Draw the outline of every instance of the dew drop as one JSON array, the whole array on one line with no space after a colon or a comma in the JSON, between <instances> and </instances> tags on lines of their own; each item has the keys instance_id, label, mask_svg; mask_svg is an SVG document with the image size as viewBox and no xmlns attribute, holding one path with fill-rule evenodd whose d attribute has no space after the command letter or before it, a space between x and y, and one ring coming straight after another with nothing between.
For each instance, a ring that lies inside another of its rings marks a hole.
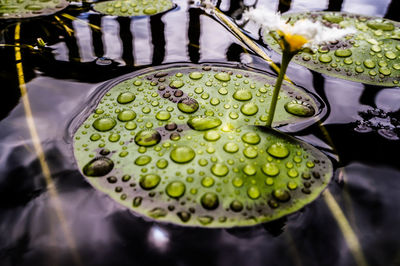
<instances>
[{"instance_id":1,"label":"dew drop","mask_svg":"<svg viewBox=\"0 0 400 266\"><path fill-rule=\"evenodd\" d=\"M136 80L132 83L136 86L141 86L142 85L142 81L140 80Z\"/></svg>"},{"instance_id":2,"label":"dew drop","mask_svg":"<svg viewBox=\"0 0 400 266\"><path fill-rule=\"evenodd\" d=\"M193 149L189 147L185 146L181 146L173 149L170 154L170 157L174 162L179 163L186 163L191 161L195 157L195 153Z\"/></svg>"},{"instance_id":3,"label":"dew drop","mask_svg":"<svg viewBox=\"0 0 400 266\"><path fill-rule=\"evenodd\" d=\"M114 133L110 135L108 139L110 142L115 142L119 141L120 137L120 135L115 133Z\"/></svg>"},{"instance_id":4,"label":"dew drop","mask_svg":"<svg viewBox=\"0 0 400 266\"><path fill-rule=\"evenodd\" d=\"M319 59L320 62L324 63L328 63L332 61L332 57L330 55L326 54L321 54L318 59Z\"/></svg>"},{"instance_id":5,"label":"dew drop","mask_svg":"<svg viewBox=\"0 0 400 266\"><path fill-rule=\"evenodd\" d=\"M258 134L253 132L249 132L247 133L242 136L242 140L246 143L254 145L259 143L260 142L260 138Z\"/></svg>"},{"instance_id":6,"label":"dew drop","mask_svg":"<svg viewBox=\"0 0 400 266\"><path fill-rule=\"evenodd\" d=\"M278 175L280 171L278 166L274 163L270 162L272 163L267 163L262 166L262 169L263 173L269 176L274 176Z\"/></svg>"},{"instance_id":7,"label":"dew drop","mask_svg":"<svg viewBox=\"0 0 400 266\"><path fill-rule=\"evenodd\" d=\"M97 133L95 133L91 135L90 138L91 141L96 141L100 139L101 139L101 135Z\"/></svg>"},{"instance_id":8,"label":"dew drop","mask_svg":"<svg viewBox=\"0 0 400 266\"><path fill-rule=\"evenodd\" d=\"M211 177L205 177L201 180L201 184L205 187L207 188L213 186L215 182L213 178Z\"/></svg>"},{"instance_id":9,"label":"dew drop","mask_svg":"<svg viewBox=\"0 0 400 266\"><path fill-rule=\"evenodd\" d=\"M352 51L349 49L340 49L336 50L334 54L336 55L334 56L343 57L348 57L352 55Z\"/></svg>"},{"instance_id":10,"label":"dew drop","mask_svg":"<svg viewBox=\"0 0 400 266\"><path fill-rule=\"evenodd\" d=\"M168 165L168 161L164 159L161 159L156 162L156 166L160 169L165 169Z\"/></svg>"},{"instance_id":11,"label":"dew drop","mask_svg":"<svg viewBox=\"0 0 400 266\"><path fill-rule=\"evenodd\" d=\"M397 56L396 55L393 51L387 51L385 54L385 55L388 59L392 59L390 60L396 59Z\"/></svg>"},{"instance_id":12,"label":"dew drop","mask_svg":"<svg viewBox=\"0 0 400 266\"><path fill-rule=\"evenodd\" d=\"M143 166L151 162L152 158L151 157L146 155L141 155L143 156L139 156L135 161L135 164L139 166Z\"/></svg>"},{"instance_id":13,"label":"dew drop","mask_svg":"<svg viewBox=\"0 0 400 266\"><path fill-rule=\"evenodd\" d=\"M358 65L355 69L357 73L363 73L364 72L364 68L363 68L359 66Z\"/></svg>"},{"instance_id":14,"label":"dew drop","mask_svg":"<svg viewBox=\"0 0 400 266\"><path fill-rule=\"evenodd\" d=\"M271 145L267 150L268 153L273 156L277 158L284 158L288 156L289 155L289 151L285 144L281 143L282 142L278 142L276 143Z\"/></svg>"},{"instance_id":15,"label":"dew drop","mask_svg":"<svg viewBox=\"0 0 400 266\"><path fill-rule=\"evenodd\" d=\"M287 187L291 190L295 190L298 186L296 185L298 184L292 181L290 181L287 183Z\"/></svg>"},{"instance_id":16,"label":"dew drop","mask_svg":"<svg viewBox=\"0 0 400 266\"><path fill-rule=\"evenodd\" d=\"M177 104L179 110L185 113L193 113L197 111L199 107L199 106L198 102L194 99L190 98L183 98L178 102L178 106Z\"/></svg>"},{"instance_id":17,"label":"dew drop","mask_svg":"<svg viewBox=\"0 0 400 266\"><path fill-rule=\"evenodd\" d=\"M239 101L246 101L252 99L252 95L250 91L246 89L241 89L239 90L238 90L233 94L233 98Z\"/></svg>"},{"instance_id":18,"label":"dew drop","mask_svg":"<svg viewBox=\"0 0 400 266\"><path fill-rule=\"evenodd\" d=\"M152 15L157 13L157 9L153 7L148 7L144 9L143 12L144 14L148 15Z\"/></svg>"},{"instance_id":19,"label":"dew drop","mask_svg":"<svg viewBox=\"0 0 400 266\"><path fill-rule=\"evenodd\" d=\"M286 103L284 107L287 112L294 115L304 117L309 117L314 115L315 113L315 111L313 107L309 104L305 102L296 100L294 100L287 103Z\"/></svg>"},{"instance_id":20,"label":"dew drop","mask_svg":"<svg viewBox=\"0 0 400 266\"><path fill-rule=\"evenodd\" d=\"M377 19L375 20L371 20L367 22L367 26L374 30L390 31L394 30L394 24L388 21L386 21L381 19Z\"/></svg>"},{"instance_id":21,"label":"dew drop","mask_svg":"<svg viewBox=\"0 0 400 266\"><path fill-rule=\"evenodd\" d=\"M228 152L229 153L234 153L238 151L239 149L239 148L238 144L231 142L226 143L223 147L224 151Z\"/></svg>"},{"instance_id":22,"label":"dew drop","mask_svg":"<svg viewBox=\"0 0 400 266\"><path fill-rule=\"evenodd\" d=\"M128 92L124 92L120 94L117 99L118 103L122 104L126 104L131 102L135 100L136 96L132 93Z\"/></svg>"},{"instance_id":23,"label":"dew drop","mask_svg":"<svg viewBox=\"0 0 400 266\"><path fill-rule=\"evenodd\" d=\"M198 80L202 78L203 76L204 75L200 72L193 72L189 74L189 77L194 80Z\"/></svg>"},{"instance_id":24,"label":"dew drop","mask_svg":"<svg viewBox=\"0 0 400 266\"><path fill-rule=\"evenodd\" d=\"M258 111L258 106L256 104L249 102L251 103L247 103L243 105L242 104L241 111L244 115L251 116L257 113Z\"/></svg>"},{"instance_id":25,"label":"dew drop","mask_svg":"<svg viewBox=\"0 0 400 266\"><path fill-rule=\"evenodd\" d=\"M257 186L250 186L247 191L247 193L248 197L252 199L256 199L260 197L261 195L260 191Z\"/></svg>"},{"instance_id":26,"label":"dew drop","mask_svg":"<svg viewBox=\"0 0 400 266\"><path fill-rule=\"evenodd\" d=\"M223 123L222 122L219 118L211 116L191 116L187 122L187 123L189 127L195 130L202 131L212 129L217 127L221 125Z\"/></svg>"},{"instance_id":27,"label":"dew drop","mask_svg":"<svg viewBox=\"0 0 400 266\"><path fill-rule=\"evenodd\" d=\"M287 174L288 174L289 177L294 178L298 176L298 173L296 169L290 169Z\"/></svg>"},{"instance_id":28,"label":"dew drop","mask_svg":"<svg viewBox=\"0 0 400 266\"><path fill-rule=\"evenodd\" d=\"M232 181L233 186L238 188L242 186L244 183L243 179L239 177L235 177Z\"/></svg>"},{"instance_id":29,"label":"dew drop","mask_svg":"<svg viewBox=\"0 0 400 266\"><path fill-rule=\"evenodd\" d=\"M140 186L145 190L150 190L156 187L157 187L161 180L161 178L157 175L153 174L149 174L144 176L140 179Z\"/></svg>"},{"instance_id":30,"label":"dew drop","mask_svg":"<svg viewBox=\"0 0 400 266\"><path fill-rule=\"evenodd\" d=\"M337 24L344 20L344 18L342 16L333 14L325 14L323 17L323 19L332 23L337 23Z\"/></svg>"},{"instance_id":31,"label":"dew drop","mask_svg":"<svg viewBox=\"0 0 400 266\"><path fill-rule=\"evenodd\" d=\"M183 196L185 192L186 188L184 183L180 181L174 181L170 183L169 183L166 188L166 192L169 197L175 198L179 198Z\"/></svg>"},{"instance_id":32,"label":"dew drop","mask_svg":"<svg viewBox=\"0 0 400 266\"><path fill-rule=\"evenodd\" d=\"M145 130L139 131L135 137L135 143L140 146L153 146L157 144L161 141L161 136L158 131L157 131L153 129L147 129Z\"/></svg>"},{"instance_id":33,"label":"dew drop","mask_svg":"<svg viewBox=\"0 0 400 266\"><path fill-rule=\"evenodd\" d=\"M165 121L170 119L171 117L170 113L167 111L159 111L158 113L157 111L156 118L157 119L161 121Z\"/></svg>"},{"instance_id":34,"label":"dew drop","mask_svg":"<svg viewBox=\"0 0 400 266\"><path fill-rule=\"evenodd\" d=\"M207 225L211 223L213 223L211 222L215 219L213 217L209 216L200 216L202 217L198 217L198 221L203 225Z\"/></svg>"},{"instance_id":35,"label":"dew drop","mask_svg":"<svg viewBox=\"0 0 400 266\"><path fill-rule=\"evenodd\" d=\"M130 121L136 118L136 113L134 111L130 110L124 110L119 113L118 112L118 117L117 117L119 121L125 122Z\"/></svg>"},{"instance_id":36,"label":"dew drop","mask_svg":"<svg viewBox=\"0 0 400 266\"><path fill-rule=\"evenodd\" d=\"M116 122L113 118L107 117L103 117L96 119L93 123L93 127L97 130L103 132L108 131L115 127L116 123Z\"/></svg>"},{"instance_id":37,"label":"dew drop","mask_svg":"<svg viewBox=\"0 0 400 266\"><path fill-rule=\"evenodd\" d=\"M258 155L258 150L253 147L248 147L243 150L243 153L247 158L252 159L257 157Z\"/></svg>"},{"instance_id":38,"label":"dew drop","mask_svg":"<svg viewBox=\"0 0 400 266\"><path fill-rule=\"evenodd\" d=\"M136 196L133 200L132 205L135 207L139 207L141 205L143 198L139 196L137 198Z\"/></svg>"},{"instance_id":39,"label":"dew drop","mask_svg":"<svg viewBox=\"0 0 400 266\"><path fill-rule=\"evenodd\" d=\"M169 85L170 87L176 89L180 88L184 86L184 82L180 80L176 80L172 81Z\"/></svg>"},{"instance_id":40,"label":"dew drop","mask_svg":"<svg viewBox=\"0 0 400 266\"><path fill-rule=\"evenodd\" d=\"M230 79L230 75L224 72L222 72L215 74L214 78L215 77L218 80L223 82L227 82L230 81L231 77Z\"/></svg>"},{"instance_id":41,"label":"dew drop","mask_svg":"<svg viewBox=\"0 0 400 266\"><path fill-rule=\"evenodd\" d=\"M177 214L181 221L185 223L189 221L191 217L191 214L190 213L185 211L180 211L182 212L178 212Z\"/></svg>"},{"instance_id":42,"label":"dew drop","mask_svg":"<svg viewBox=\"0 0 400 266\"><path fill-rule=\"evenodd\" d=\"M221 101L217 98L211 98L210 102L211 104L211 105L215 106L219 104L220 102Z\"/></svg>"},{"instance_id":43,"label":"dew drop","mask_svg":"<svg viewBox=\"0 0 400 266\"><path fill-rule=\"evenodd\" d=\"M217 194L216 194L212 192L206 192L201 198L201 204L203 207L204 208L208 210L213 210L217 208L219 204L219 200Z\"/></svg>"},{"instance_id":44,"label":"dew drop","mask_svg":"<svg viewBox=\"0 0 400 266\"><path fill-rule=\"evenodd\" d=\"M236 119L239 117L238 113L234 112L230 112L229 115L230 118L235 120Z\"/></svg>"},{"instance_id":45,"label":"dew drop","mask_svg":"<svg viewBox=\"0 0 400 266\"><path fill-rule=\"evenodd\" d=\"M221 87L218 91L220 93L218 94L225 95L229 92L228 91L225 87Z\"/></svg>"},{"instance_id":46,"label":"dew drop","mask_svg":"<svg viewBox=\"0 0 400 266\"><path fill-rule=\"evenodd\" d=\"M375 67L376 63L372 60L370 59L366 59L365 61L364 59L364 63L363 61L364 66L371 69Z\"/></svg>"},{"instance_id":47,"label":"dew drop","mask_svg":"<svg viewBox=\"0 0 400 266\"><path fill-rule=\"evenodd\" d=\"M221 137L218 131L212 130L210 131L208 131L204 133L204 139L208 141L215 141L219 139Z\"/></svg>"},{"instance_id":48,"label":"dew drop","mask_svg":"<svg viewBox=\"0 0 400 266\"><path fill-rule=\"evenodd\" d=\"M161 208L155 208L153 209L148 213L150 217L155 218L155 219L165 217L167 215L167 211L165 209Z\"/></svg>"},{"instance_id":49,"label":"dew drop","mask_svg":"<svg viewBox=\"0 0 400 266\"><path fill-rule=\"evenodd\" d=\"M371 46L371 50L376 53L378 53L382 51L382 48L377 44Z\"/></svg>"},{"instance_id":50,"label":"dew drop","mask_svg":"<svg viewBox=\"0 0 400 266\"><path fill-rule=\"evenodd\" d=\"M87 176L94 177L98 177L103 176L109 173L113 169L114 165L113 161L110 159L106 157L100 157L92 160L86 164L83 168L83 173Z\"/></svg>"},{"instance_id":51,"label":"dew drop","mask_svg":"<svg viewBox=\"0 0 400 266\"><path fill-rule=\"evenodd\" d=\"M241 202L237 200L233 200L230 205L230 209L235 212L239 212L243 210L243 206L242 202Z\"/></svg>"},{"instance_id":52,"label":"dew drop","mask_svg":"<svg viewBox=\"0 0 400 266\"><path fill-rule=\"evenodd\" d=\"M257 170L257 169L254 165L248 164L243 168L243 172L247 175L251 176L256 174Z\"/></svg>"},{"instance_id":53,"label":"dew drop","mask_svg":"<svg viewBox=\"0 0 400 266\"><path fill-rule=\"evenodd\" d=\"M211 167L211 171L215 176L222 177L227 175L229 171L229 168L224 164L220 163L216 163Z\"/></svg>"},{"instance_id":54,"label":"dew drop","mask_svg":"<svg viewBox=\"0 0 400 266\"><path fill-rule=\"evenodd\" d=\"M387 76L391 74L391 70L387 67L381 67L380 69L379 67L379 72L383 75Z\"/></svg>"},{"instance_id":55,"label":"dew drop","mask_svg":"<svg viewBox=\"0 0 400 266\"><path fill-rule=\"evenodd\" d=\"M277 200L281 202L285 202L289 201L290 197L290 196L289 192L283 189L276 189L275 191L274 189L273 195Z\"/></svg>"},{"instance_id":56,"label":"dew drop","mask_svg":"<svg viewBox=\"0 0 400 266\"><path fill-rule=\"evenodd\" d=\"M25 5L25 9L33 11L38 11L44 8L40 5L36 4L30 4L26 6Z\"/></svg>"}]
</instances>

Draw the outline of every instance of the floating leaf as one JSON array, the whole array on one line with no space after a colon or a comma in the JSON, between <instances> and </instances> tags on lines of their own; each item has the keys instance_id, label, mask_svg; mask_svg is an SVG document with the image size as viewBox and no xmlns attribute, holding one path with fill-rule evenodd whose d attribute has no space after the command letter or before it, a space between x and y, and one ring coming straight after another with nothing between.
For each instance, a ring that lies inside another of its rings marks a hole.
<instances>
[{"instance_id":1,"label":"floating leaf","mask_svg":"<svg viewBox=\"0 0 400 266\"><path fill-rule=\"evenodd\" d=\"M169 0L117 0L113 1L101 2L94 4L94 10L107 15L118 16L144 16L153 15L164 12L173 8L174 6L173 2Z\"/></svg>"},{"instance_id":2,"label":"floating leaf","mask_svg":"<svg viewBox=\"0 0 400 266\"><path fill-rule=\"evenodd\" d=\"M29 0L9 0L3 1L0 5L0 19L23 18L27 18L48 15L53 14L60 11L68 6L68 2L64 0L43 0L39 1Z\"/></svg>"},{"instance_id":3,"label":"floating leaf","mask_svg":"<svg viewBox=\"0 0 400 266\"><path fill-rule=\"evenodd\" d=\"M400 78L400 43L399 39L400 33L400 23L393 21L381 18L337 12L309 12L305 13L284 14L283 18L290 19L290 24L302 19L310 19L321 22L327 26L344 28L351 27L355 28L356 32L352 37L348 37L343 40L320 45L318 51L314 54L300 53L294 57L295 62L307 67L312 70L343 79L370 84L386 86L398 86ZM264 34L264 40L276 51L281 52L278 43L268 34Z\"/></svg>"},{"instance_id":4,"label":"floating leaf","mask_svg":"<svg viewBox=\"0 0 400 266\"><path fill-rule=\"evenodd\" d=\"M141 214L158 220L193 226L225 227L250 225L272 220L295 211L315 199L328 183L332 173L332 167L328 158L311 146L275 131L251 125L261 124L270 100L271 86L274 82L274 78L255 72L224 67L195 67L191 66L152 71L109 85L105 89L110 89L99 102L96 109L76 131L74 137L74 152L79 167L93 186L109 195L115 200ZM277 116L277 124L300 121L311 118L293 115L285 111L285 106L301 96L316 111L317 104L298 88L286 85L281 92Z\"/></svg>"}]
</instances>

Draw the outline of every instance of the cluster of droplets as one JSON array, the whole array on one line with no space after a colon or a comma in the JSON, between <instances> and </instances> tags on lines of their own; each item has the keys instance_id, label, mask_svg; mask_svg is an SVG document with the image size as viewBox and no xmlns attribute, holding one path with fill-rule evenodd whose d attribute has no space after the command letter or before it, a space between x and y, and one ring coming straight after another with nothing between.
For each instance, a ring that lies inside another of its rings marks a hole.
<instances>
[{"instance_id":1,"label":"cluster of droplets","mask_svg":"<svg viewBox=\"0 0 400 266\"><path fill-rule=\"evenodd\" d=\"M337 76L366 83L384 84L390 86L397 85L399 81L400 69L400 43L397 41L400 37L400 29L394 22L379 18L375 18L341 13L322 13L316 12L312 13L295 14L291 16L291 21L301 20L306 17L310 17L323 23L327 26L334 27L353 27L358 31L352 36L340 41L336 41L320 45L319 49L313 54L305 53L301 53L295 57L296 61L314 70L323 72L329 75ZM278 48L271 37L265 37L269 44Z\"/></svg>"},{"instance_id":2,"label":"cluster of droplets","mask_svg":"<svg viewBox=\"0 0 400 266\"><path fill-rule=\"evenodd\" d=\"M50 14L59 11L67 6L68 2L61 0L8 0L0 4L0 18L8 19L11 18L15 18L32 17L42 15Z\"/></svg>"},{"instance_id":3,"label":"cluster of droplets","mask_svg":"<svg viewBox=\"0 0 400 266\"><path fill-rule=\"evenodd\" d=\"M116 0L112 1L108 1L94 4L94 9L99 12L105 14L109 15L122 16L134 16L153 15L164 12L173 8L173 3L169 0Z\"/></svg>"},{"instance_id":4,"label":"cluster of droplets","mask_svg":"<svg viewBox=\"0 0 400 266\"><path fill-rule=\"evenodd\" d=\"M321 168L315 166L321 163L300 146L252 127L246 132L242 132L246 123L257 114L261 110L254 99L265 101L270 83L252 83L248 71L239 71L235 76L230 69L204 67L197 70L180 68L181 72L165 71L147 74L118 84L101 99L99 106L75 134L75 155L84 162L83 171L87 177L106 177L98 184L109 189L114 198L133 208L154 218L168 218L170 213L175 213L181 222L197 221L203 225L212 223L218 214L220 223L233 223L238 220L257 222L257 216L272 217L272 211L293 198L311 194L311 186L316 182L317 192L320 185ZM287 116L307 117L315 113L311 99L291 89L283 98L286 103L283 109ZM232 117L232 109L238 109L241 115ZM238 80L242 80L246 86L239 88ZM231 82L236 89L228 87ZM92 143L86 142L87 135ZM85 159L89 153L90 160ZM224 105L220 110L218 105Z\"/></svg>"}]
</instances>

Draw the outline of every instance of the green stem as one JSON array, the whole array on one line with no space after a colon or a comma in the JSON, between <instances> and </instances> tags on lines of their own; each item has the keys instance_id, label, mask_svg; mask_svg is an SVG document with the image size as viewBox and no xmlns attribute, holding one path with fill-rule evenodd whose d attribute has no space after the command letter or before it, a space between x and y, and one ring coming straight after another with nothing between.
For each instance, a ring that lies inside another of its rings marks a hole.
<instances>
[{"instance_id":1,"label":"green stem","mask_svg":"<svg viewBox=\"0 0 400 266\"><path fill-rule=\"evenodd\" d=\"M271 127L273 120L276 108L279 92L289 63L294 55L295 54L284 52L283 52L282 56L282 60L278 78L275 84L272 98L269 110L267 123L265 124L269 127Z\"/></svg>"}]
</instances>

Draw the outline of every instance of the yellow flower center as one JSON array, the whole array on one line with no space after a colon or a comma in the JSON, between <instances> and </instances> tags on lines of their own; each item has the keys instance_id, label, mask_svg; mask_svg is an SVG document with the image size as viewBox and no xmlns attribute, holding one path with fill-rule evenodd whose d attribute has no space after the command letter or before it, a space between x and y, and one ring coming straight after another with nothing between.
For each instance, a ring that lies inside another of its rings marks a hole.
<instances>
[{"instance_id":1,"label":"yellow flower center","mask_svg":"<svg viewBox=\"0 0 400 266\"><path fill-rule=\"evenodd\" d=\"M281 46L283 50L285 46L287 47L288 45L289 49L289 52L295 52L299 50L303 47L303 45L307 43L308 41L304 36L295 34L294 35L288 34L290 33L279 32L279 33L283 38L284 43L287 45L281 44Z\"/></svg>"}]
</instances>

